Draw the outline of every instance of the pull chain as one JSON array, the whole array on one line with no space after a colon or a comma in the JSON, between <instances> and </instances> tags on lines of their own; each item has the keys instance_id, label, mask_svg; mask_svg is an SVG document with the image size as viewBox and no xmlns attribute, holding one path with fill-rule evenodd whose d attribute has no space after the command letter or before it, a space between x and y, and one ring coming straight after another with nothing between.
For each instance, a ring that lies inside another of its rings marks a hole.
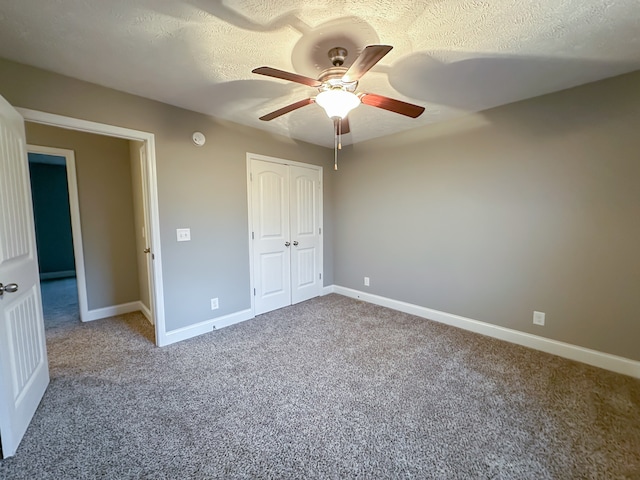
<instances>
[{"instance_id":1,"label":"pull chain","mask_svg":"<svg viewBox=\"0 0 640 480\"><path fill-rule=\"evenodd\" d=\"M334 117L334 170L338 170L338 165L337 160L338 162L339 137L339 124L340 120L339 117Z\"/></svg>"}]
</instances>

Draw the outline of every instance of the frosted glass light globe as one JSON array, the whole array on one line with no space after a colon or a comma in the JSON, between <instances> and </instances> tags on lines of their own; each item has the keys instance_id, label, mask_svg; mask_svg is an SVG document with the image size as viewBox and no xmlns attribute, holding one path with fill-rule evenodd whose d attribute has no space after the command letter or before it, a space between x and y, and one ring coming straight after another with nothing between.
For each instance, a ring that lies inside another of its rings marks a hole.
<instances>
[{"instance_id":1,"label":"frosted glass light globe","mask_svg":"<svg viewBox=\"0 0 640 480\"><path fill-rule=\"evenodd\" d=\"M353 93L342 90L337 89L333 90L327 90L320 93L316 96L316 101L326 112L329 118L345 118L350 111L355 108L361 103L359 97Z\"/></svg>"}]
</instances>

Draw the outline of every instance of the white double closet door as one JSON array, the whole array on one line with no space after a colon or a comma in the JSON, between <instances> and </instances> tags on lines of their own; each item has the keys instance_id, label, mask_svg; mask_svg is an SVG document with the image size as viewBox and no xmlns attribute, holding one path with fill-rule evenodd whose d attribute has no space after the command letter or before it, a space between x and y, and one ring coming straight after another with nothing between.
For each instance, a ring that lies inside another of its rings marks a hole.
<instances>
[{"instance_id":1,"label":"white double closet door","mask_svg":"<svg viewBox=\"0 0 640 480\"><path fill-rule=\"evenodd\" d=\"M322 287L322 233L321 204L322 200L321 167L294 165L250 158L251 208L251 234L253 269L254 303L256 315L297 303L320 295Z\"/></svg>"}]
</instances>

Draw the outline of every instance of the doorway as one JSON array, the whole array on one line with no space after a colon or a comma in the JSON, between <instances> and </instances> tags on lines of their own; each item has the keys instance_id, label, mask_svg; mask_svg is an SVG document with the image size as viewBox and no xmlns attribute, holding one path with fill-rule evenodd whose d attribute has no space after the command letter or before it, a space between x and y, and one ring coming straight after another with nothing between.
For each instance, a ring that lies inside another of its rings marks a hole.
<instances>
[{"instance_id":1,"label":"doorway","mask_svg":"<svg viewBox=\"0 0 640 480\"><path fill-rule=\"evenodd\" d=\"M168 344L166 336L164 316L159 221L155 156L155 136L150 133L53 114L26 109L18 108L25 121L111 137L141 142L145 155L145 166L144 177L140 181L144 183L148 218L147 251L151 259L150 264L151 268L149 274L150 283L149 287L150 295L149 303L155 329L155 345L162 346ZM96 315L106 316L122 313L117 311L112 312L100 311Z\"/></svg>"},{"instance_id":2,"label":"doorway","mask_svg":"<svg viewBox=\"0 0 640 480\"><path fill-rule=\"evenodd\" d=\"M323 243L322 238L322 167L253 154L247 154L249 209L250 253L252 300L252 307L256 315L301 302L320 295L322 290Z\"/></svg>"},{"instance_id":3,"label":"doorway","mask_svg":"<svg viewBox=\"0 0 640 480\"><path fill-rule=\"evenodd\" d=\"M38 259L45 324L47 328L66 323L86 320L87 315L87 300L82 237L79 210L75 156L72 150L32 145L27 146L38 255Z\"/></svg>"}]
</instances>

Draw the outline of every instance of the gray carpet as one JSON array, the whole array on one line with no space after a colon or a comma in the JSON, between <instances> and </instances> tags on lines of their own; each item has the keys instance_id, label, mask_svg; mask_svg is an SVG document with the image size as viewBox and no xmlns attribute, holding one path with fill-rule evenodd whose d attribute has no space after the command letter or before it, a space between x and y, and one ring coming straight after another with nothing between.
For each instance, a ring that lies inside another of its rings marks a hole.
<instances>
[{"instance_id":1,"label":"gray carpet","mask_svg":"<svg viewBox=\"0 0 640 480\"><path fill-rule=\"evenodd\" d=\"M170 479L263 478L580 479L640 478L640 381L333 294L257 317L253 320L161 349L152 346L153 329L139 313L83 324L72 319L47 330L52 382L15 457L0 462L1 479L130 478Z\"/></svg>"}]
</instances>

